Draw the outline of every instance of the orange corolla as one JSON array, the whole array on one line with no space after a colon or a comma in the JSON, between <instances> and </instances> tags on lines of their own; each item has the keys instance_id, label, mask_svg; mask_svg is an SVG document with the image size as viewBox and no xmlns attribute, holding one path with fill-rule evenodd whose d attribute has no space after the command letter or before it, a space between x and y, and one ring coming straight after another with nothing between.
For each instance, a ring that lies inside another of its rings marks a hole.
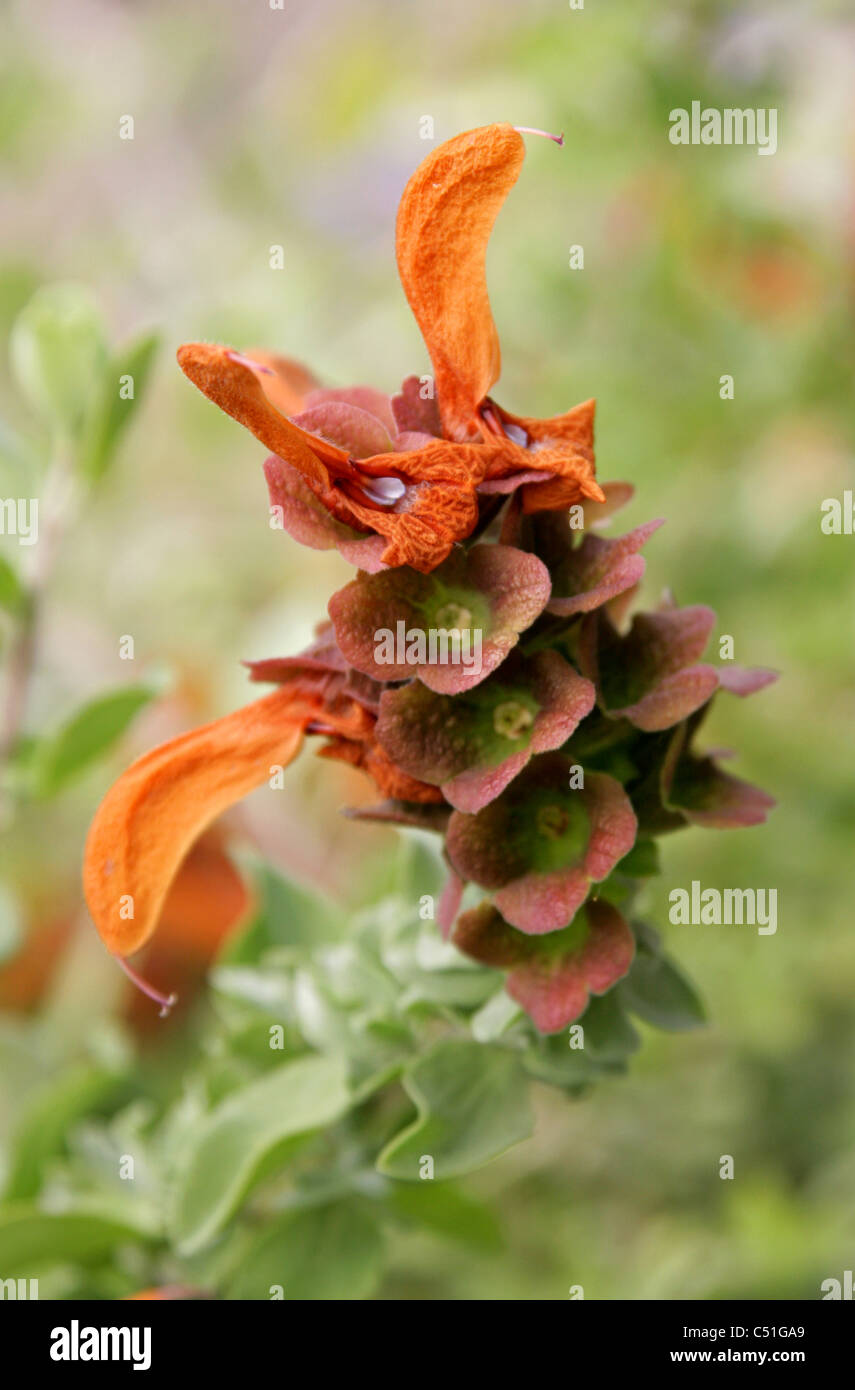
<instances>
[{"instance_id":1,"label":"orange corolla","mask_svg":"<svg viewBox=\"0 0 855 1390\"><path fill-rule=\"evenodd\" d=\"M374 738L376 719L372 699L353 694L348 684L351 677L334 648L320 639L304 662L298 658L282 672L256 671L258 678L282 681L277 691L214 722L173 739L137 760L109 791L96 812L87 838L83 872L84 890L90 913L103 939L131 979L167 1011L176 1000L139 975L124 959L146 946L159 923L169 917L170 888L198 838L226 808L267 780L273 768L286 766L296 757L308 732L327 739L320 752L366 770L384 795L412 802L441 802L441 793L395 767Z\"/></svg>"},{"instance_id":2,"label":"orange corolla","mask_svg":"<svg viewBox=\"0 0 855 1390\"><path fill-rule=\"evenodd\" d=\"M287 496L307 499L338 538L357 543L360 564L367 544L373 569L405 566L428 575L496 511L496 494L518 493L515 504L524 512L558 509L586 500L605 500L594 478L592 401L552 419L513 416L488 395L500 374L500 351L484 278L486 249L493 223L521 168L526 148L519 130L504 122L461 134L437 148L422 163L405 188L396 224L399 274L432 360L434 397L422 405L414 396L412 377L395 401L365 386L346 391L322 390L304 367L270 353L191 343L179 348L178 363L202 392L252 432L274 455L267 477ZM156 928L170 884L196 838L232 803L268 779L271 764L286 765L296 756L307 732L331 739L324 751L366 769L386 795L408 802L441 802L441 794L397 768L375 739L376 710L349 691L346 674L334 666L311 673L304 669L259 702L173 740L139 759L109 791L93 820L85 851L84 886L92 917L105 942L135 979L124 958L144 946Z\"/></svg>"},{"instance_id":3,"label":"orange corolla","mask_svg":"<svg viewBox=\"0 0 855 1390\"><path fill-rule=\"evenodd\" d=\"M526 150L519 130L504 122L463 133L440 146L424 160L405 188L398 213L396 243L400 279L430 354L440 430L436 436L391 424L384 448L359 458L319 421L303 415L305 407L337 396L360 411L359 394L377 396L366 387L339 393L314 390L305 369L268 353L240 353L225 347L190 342L177 351L181 368L203 393L242 424L301 477L335 520L359 533L384 537L382 564L430 572L475 529L479 518L479 494L509 490L519 482L525 512L565 507L584 500L604 500L594 477L592 400L550 420L516 416L496 405L488 395L500 373L499 341L488 298L485 273L486 246L498 212L518 176Z\"/></svg>"}]
</instances>

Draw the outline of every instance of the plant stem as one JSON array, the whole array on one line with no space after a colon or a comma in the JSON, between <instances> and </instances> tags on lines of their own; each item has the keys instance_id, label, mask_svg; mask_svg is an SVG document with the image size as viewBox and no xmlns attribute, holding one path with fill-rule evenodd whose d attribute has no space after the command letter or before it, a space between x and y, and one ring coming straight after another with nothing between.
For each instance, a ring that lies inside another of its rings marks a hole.
<instances>
[{"instance_id":1,"label":"plant stem","mask_svg":"<svg viewBox=\"0 0 855 1390\"><path fill-rule=\"evenodd\" d=\"M36 662L39 630L45 593L53 571L62 538L76 517L79 501L68 450L58 446L45 478L40 533L32 550L26 587L26 599L10 649L0 721L0 761L10 758L20 737L25 717L27 698Z\"/></svg>"}]
</instances>

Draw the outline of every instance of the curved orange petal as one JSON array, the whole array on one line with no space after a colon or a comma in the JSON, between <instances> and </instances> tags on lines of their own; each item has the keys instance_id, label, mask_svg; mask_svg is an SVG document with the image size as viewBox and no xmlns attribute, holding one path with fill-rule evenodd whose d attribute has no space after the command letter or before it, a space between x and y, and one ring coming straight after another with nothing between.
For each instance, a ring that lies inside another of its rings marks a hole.
<instances>
[{"instance_id":1,"label":"curved orange petal","mask_svg":"<svg viewBox=\"0 0 855 1390\"><path fill-rule=\"evenodd\" d=\"M505 439L488 438L484 443L457 445L437 439L418 449L352 460L347 451L303 429L285 417L267 397L276 376L267 377L262 360L251 361L224 347L196 343L181 346L177 358L184 372L205 395L248 429L279 457L294 467L336 519L361 531L378 533L388 541L381 560L388 566L407 564L428 573L446 557L455 544L470 534L479 516L475 488L491 465L510 452L525 456ZM393 476L406 483L406 499L393 506L376 502L365 489L373 479Z\"/></svg>"},{"instance_id":2,"label":"curved orange petal","mask_svg":"<svg viewBox=\"0 0 855 1390\"><path fill-rule=\"evenodd\" d=\"M502 458L509 447L507 441L490 438L486 443L462 445L439 439L412 451L371 456L354 464L362 485L373 477L393 474L406 481L405 497L387 509L361 500L357 492L338 489L324 500L340 521L369 529L384 537L387 543L382 555L383 564L392 567L407 565L427 574L446 558L455 544L470 535L478 519L477 486L490 466Z\"/></svg>"},{"instance_id":3,"label":"curved orange petal","mask_svg":"<svg viewBox=\"0 0 855 1390\"><path fill-rule=\"evenodd\" d=\"M595 478L593 461L586 454L565 448L546 448L533 455L537 467L553 473L553 477L540 482L527 483L521 489L523 512L527 514L550 510L559 510L588 501L603 502L606 496Z\"/></svg>"},{"instance_id":4,"label":"curved orange petal","mask_svg":"<svg viewBox=\"0 0 855 1390\"><path fill-rule=\"evenodd\" d=\"M248 348L245 355L250 359L271 369L275 376L265 383L265 393L275 407L284 415L288 416L301 413L305 409L307 397L322 385L310 370L297 361L263 349Z\"/></svg>"},{"instance_id":5,"label":"curved orange petal","mask_svg":"<svg viewBox=\"0 0 855 1390\"><path fill-rule=\"evenodd\" d=\"M534 445L572 445L575 449L588 453L593 460L595 399L588 399L559 416L542 418L526 417L513 414L491 400L490 405L495 410L503 424L512 424L525 433L528 441L526 447L530 448Z\"/></svg>"},{"instance_id":6,"label":"curved orange petal","mask_svg":"<svg viewBox=\"0 0 855 1390\"><path fill-rule=\"evenodd\" d=\"M595 479L594 456L594 425L595 401L591 398L559 416L539 419L514 415L490 399L484 421L489 425L489 414L497 417L501 430L524 449L529 468L554 474L550 479L526 484L521 488L522 509L526 513L563 509L586 500L605 501L605 495ZM488 478L506 476L511 463L510 458L502 460L487 473Z\"/></svg>"},{"instance_id":7,"label":"curved orange petal","mask_svg":"<svg viewBox=\"0 0 855 1390\"><path fill-rule=\"evenodd\" d=\"M214 827L202 835L193 845L176 874L163 905L159 921L169 939L169 947L181 952L184 957L207 963L233 928L247 917L253 905L253 896L225 849L223 835L219 827ZM152 954L160 949L160 938L149 947Z\"/></svg>"},{"instance_id":8,"label":"curved orange petal","mask_svg":"<svg viewBox=\"0 0 855 1390\"><path fill-rule=\"evenodd\" d=\"M544 511L563 510L575 505L583 505L586 501L603 502L606 496L593 477L593 470L583 461L580 465L574 459L571 466L556 474L553 478L537 483L528 483L521 488L523 513L528 515Z\"/></svg>"},{"instance_id":9,"label":"curved orange petal","mask_svg":"<svg viewBox=\"0 0 855 1390\"><path fill-rule=\"evenodd\" d=\"M418 484L407 491L407 511L385 511L360 504L353 499L347 499L347 515L352 524L357 523L368 526L385 539L386 544L381 557L382 564L389 567L408 565L422 573L429 573L445 559L456 544L472 533L478 518L477 494L474 485L464 482L437 481Z\"/></svg>"},{"instance_id":10,"label":"curved orange petal","mask_svg":"<svg viewBox=\"0 0 855 1390\"><path fill-rule=\"evenodd\" d=\"M295 426L268 397L263 384L266 379L264 372L258 374L241 355L221 346L195 343L181 345L177 353L179 365L191 381L211 400L233 418L250 430L268 449L293 465L317 492L328 492L330 485L329 469L346 474L350 472L347 452ZM276 396L278 379L265 362L258 365L270 371L270 389Z\"/></svg>"},{"instance_id":11,"label":"curved orange petal","mask_svg":"<svg viewBox=\"0 0 855 1390\"><path fill-rule=\"evenodd\" d=\"M437 397L444 433L451 439L466 439L480 403L499 376L501 362L498 335L490 308L485 273L486 247L497 215L518 176L525 154L524 140L511 125L503 122L469 131L450 139L428 155L407 184L399 207L396 231L397 260L403 288L418 323L433 364Z\"/></svg>"},{"instance_id":12,"label":"curved orange petal","mask_svg":"<svg viewBox=\"0 0 855 1390\"><path fill-rule=\"evenodd\" d=\"M266 780L272 764L285 765L294 759L302 744L304 728L318 708L318 699L286 686L244 708L165 743L137 760L115 783L99 806L87 837L83 873L84 894L95 925L111 952L123 957L137 951L153 934L172 880L195 840L224 810Z\"/></svg>"}]
</instances>

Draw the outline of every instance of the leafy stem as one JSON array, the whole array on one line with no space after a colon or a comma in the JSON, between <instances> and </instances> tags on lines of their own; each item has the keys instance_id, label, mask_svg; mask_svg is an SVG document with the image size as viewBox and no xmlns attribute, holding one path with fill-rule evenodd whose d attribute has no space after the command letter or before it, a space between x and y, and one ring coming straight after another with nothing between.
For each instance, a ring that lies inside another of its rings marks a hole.
<instances>
[{"instance_id":1,"label":"leafy stem","mask_svg":"<svg viewBox=\"0 0 855 1390\"><path fill-rule=\"evenodd\" d=\"M45 598L64 536L73 524L78 514L80 502L80 490L73 472L70 450L65 440L57 439L52 460L45 477L37 542L28 557L29 565L24 584L24 594L10 648L0 719L0 757L5 763L11 758L21 735L29 690L36 664L39 634Z\"/></svg>"}]
</instances>

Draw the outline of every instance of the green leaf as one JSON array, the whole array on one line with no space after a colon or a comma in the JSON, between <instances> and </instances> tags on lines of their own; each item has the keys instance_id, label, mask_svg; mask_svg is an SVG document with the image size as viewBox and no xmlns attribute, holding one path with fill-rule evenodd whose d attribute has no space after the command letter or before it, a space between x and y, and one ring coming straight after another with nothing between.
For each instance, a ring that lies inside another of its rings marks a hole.
<instances>
[{"instance_id":1,"label":"green leaf","mask_svg":"<svg viewBox=\"0 0 855 1390\"><path fill-rule=\"evenodd\" d=\"M495 992L497 976L494 972L481 972L465 969L412 973L407 987L400 996L399 1007L402 1012L418 1005L425 1004L455 1008L479 1008L491 993Z\"/></svg>"},{"instance_id":2,"label":"green leaf","mask_svg":"<svg viewBox=\"0 0 855 1390\"><path fill-rule=\"evenodd\" d=\"M0 497L27 497L35 495L39 491L45 462L45 441L23 436L11 428L4 419L0 416Z\"/></svg>"},{"instance_id":3,"label":"green leaf","mask_svg":"<svg viewBox=\"0 0 855 1390\"><path fill-rule=\"evenodd\" d=\"M229 939L218 957L218 966L256 965L264 954L273 947L299 945L313 946L323 941L334 940L341 934L336 917L327 901L313 892L293 884L264 866L254 877L259 909L246 928Z\"/></svg>"},{"instance_id":4,"label":"green leaf","mask_svg":"<svg viewBox=\"0 0 855 1390\"><path fill-rule=\"evenodd\" d=\"M30 796L33 782L32 770L40 745L40 740L30 735L21 735L9 750L4 765L0 767L0 794L4 793L12 799L24 799Z\"/></svg>"},{"instance_id":5,"label":"green leaf","mask_svg":"<svg viewBox=\"0 0 855 1390\"><path fill-rule=\"evenodd\" d=\"M438 1235L487 1252L495 1252L502 1248L503 1243L500 1225L495 1214L489 1206L461 1192L454 1184L431 1181L422 1181L417 1184L396 1184L389 1197L391 1211L406 1222L416 1224Z\"/></svg>"},{"instance_id":6,"label":"green leaf","mask_svg":"<svg viewBox=\"0 0 855 1390\"><path fill-rule=\"evenodd\" d=\"M236 1300L272 1299L271 1288L285 1300L308 1301L346 1301L367 1299L374 1292L382 1271L383 1243L375 1215L362 1203L351 1201L289 1211L266 1228L264 1232L246 1251L240 1269L227 1291L227 1297Z\"/></svg>"},{"instance_id":7,"label":"green leaf","mask_svg":"<svg viewBox=\"0 0 855 1390\"><path fill-rule=\"evenodd\" d=\"M538 1038L523 1054L523 1064L530 1075L540 1081L576 1094L605 1075L622 1070L619 1066L595 1060L584 1048L574 1048L570 1046L568 1037L563 1033Z\"/></svg>"},{"instance_id":8,"label":"green leaf","mask_svg":"<svg viewBox=\"0 0 855 1390\"><path fill-rule=\"evenodd\" d=\"M16 381L31 407L60 431L70 436L77 435L99 381L106 357L106 346L100 312L89 291L75 284L54 284L40 288L16 317L10 336L11 364Z\"/></svg>"},{"instance_id":9,"label":"green leaf","mask_svg":"<svg viewBox=\"0 0 855 1390\"><path fill-rule=\"evenodd\" d=\"M662 956L640 949L628 976L617 988L622 1001L627 1008L648 1023L665 1030L684 1031L703 1025L706 1021L706 1014L702 1003L690 982L674 963Z\"/></svg>"},{"instance_id":10,"label":"green leaf","mask_svg":"<svg viewBox=\"0 0 855 1390\"><path fill-rule=\"evenodd\" d=\"M515 1022L522 1016L522 1010L519 1004L508 995L503 988L491 996L470 1019L470 1027L474 1038L481 1044L495 1041Z\"/></svg>"},{"instance_id":11,"label":"green leaf","mask_svg":"<svg viewBox=\"0 0 855 1390\"><path fill-rule=\"evenodd\" d=\"M4 556L0 555L0 606L13 614L19 614L26 605L26 591L17 573L11 564Z\"/></svg>"},{"instance_id":12,"label":"green leaf","mask_svg":"<svg viewBox=\"0 0 855 1390\"><path fill-rule=\"evenodd\" d=\"M478 1007L502 984L499 972L488 971L460 953L450 944L442 940L433 926L415 926L411 923L384 944L380 953L384 968L405 988L398 998L398 1009L403 1011L422 1004L431 1004L440 1007Z\"/></svg>"},{"instance_id":13,"label":"green leaf","mask_svg":"<svg viewBox=\"0 0 855 1390\"><path fill-rule=\"evenodd\" d=\"M424 896L440 897L447 875L447 868L443 862L434 837L427 832L411 830L403 835L397 867L397 890L401 897L416 910Z\"/></svg>"},{"instance_id":14,"label":"green leaf","mask_svg":"<svg viewBox=\"0 0 855 1390\"><path fill-rule=\"evenodd\" d=\"M85 477L94 483L102 478L110 466L121 436L143 397L159 343L158 335L151 333L142 336L126 346L109 361L104 370L102 383L87 420L84 440L80 453L80 468Z\"/></svg>"},{"instance_id":15,"label":"green leaf","mask_svg":"<svg viewBox=\"0 0 855 1390\"><path fill-rule=\"evenodd\" d=\"M616 989L612 989L601 997L593 996L580 1022L583 1026L585 1051L596 1061L609 1062L621 1062L640 1048L641 1042L640 1036L622 1009Z\"/></svg>"},{"instance_id":16,"label":"green leaf","mask_svg":"<svg viewBox=\"0 0 855 1390\"><path fill-rule=\"evenodd\" d=\"M225 1099L203 1122L193 1140L177 1182L171 1224L182 1253L193 1253L212 1240L235 1212L245 1195L261 1178L281 1166L294 1140L338 1119L351 1104L342 1060L312 1055L287 1064Z\"/></svg>"},{"instance_id":17,"label":"green leaf","mask_svg":"<svg viewBox=\"0 0 855 1390\"><path fill-rule=\"evenodd\" d=\"M533 1124L524 1072L516 1055L504 1049L489 1047L465 1040L443 1040L406 1070L401 1081L418 1109L418 1117L388 1144L377 1160L378 1169L391 1177L419 1181L422 1156L431 1156L436 1179L451 1178L481 1166L532 1134Z\"/></svg>"},{"instance_id":18,"label":"green leaf","mask_svg":"<svg viewBox=\"0 0 855 1390\"><path fill-rule=\"evenodd\" d=\"M218 966L209 973L209 984L219 993L251 1006L275 1019L290 1022L294 1015L294 986L290 976L278 971L257 969L247 966Z\"/></svg>"},{"instance_id":19,"label":"green leaf","mask_svg":"<svg viewBox=\"0 0 855 1390\"><path fill-rule=\"evenodd\" d=\"M620 860L616 868L616 873L638 877L644 877L658 874L661 868L660 863L659 848L657 842L650 838L639 838L626 856Z\"/></svg>"},{"instance_id":20,"label":"green leaf","mask_svg":"<svg viewBox=\"0 0 855 1390\"><path fill-rule=\"evenodd\" d=\"M126 1221L115 1215L102 1212L87 1204L80 1204L75 1210L58 1213L44 1212L27 1203L16 1203L0 1211L0 1271L4 1277L29 1277L42 1266L65 1262L84 1263L101 1259L117 1246L149 1239L152 1233L144 1230L131 1221Z\"/></svg>"},{"instance_id":21,"label":"green leaf","mask_svg":"<svg viewBox=\"0 0 855 1390\"><path fill-rule=\"evenodd\" d=\"M154 685L128 686L98 697L84 706L53 734L42 741L32 769L35 794L43 796L55 795L110 747L125 731L139 711L161 691Z\"/></svg>"},{"instance_id":22,"label":"green leaf","mask_svg":"<svg viewBox=\"0 0 855 1390\"><path fill-rule=\"evenodd\" d=\"M4 1201L30 1198L40 1190L45 1164L61 1150L68 1131L79 1119L102 1109L105 1103L117 1095L121 1086L121 1079L115 1074L81 1064L44 1089L29 1105L12 1143L10 1169L4 1193Z\"/></svg>"}]
</instances>

